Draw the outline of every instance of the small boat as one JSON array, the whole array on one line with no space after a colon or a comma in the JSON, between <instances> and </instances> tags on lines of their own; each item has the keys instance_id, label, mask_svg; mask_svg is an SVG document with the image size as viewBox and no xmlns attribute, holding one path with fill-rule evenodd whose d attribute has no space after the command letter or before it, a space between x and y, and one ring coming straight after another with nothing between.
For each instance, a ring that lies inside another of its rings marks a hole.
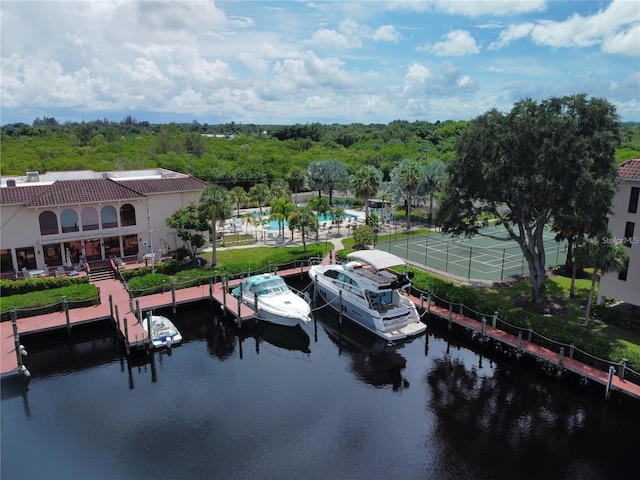
<instances>
[{"instance_id":1,"label":"small boat","mask_svg":"<svg viewBox=\"0 0 640 480\"><path fill-rule=\"evenodd\" d=\"M281 277L269 273L250 276L231 292L235 297L240 298L242 302L257 311L258 319L280 325L291 326L310 323L311 307L303 298L294 293Z\"/></svg>"},{"instance_id":2,"label":"small boat","mask_svg":"<svg viewBox=\"0 0 640 480\"><path fill-rule=\"evenodd\" d=\"M390 267L405 264L404 260L393 254L378 250L361 250L347 254L349 262L344 264L315 265L310 268L309 275L316 286L319 296L331 307L351 320L389 342L399 341L423 333L427 327L421 321L415 305L403 292L410 287L412 272L400 273L393 271Z\"/></svg>"},{"instance_id":3,"label":"small boat","mask_svg":"<svg viewBox=\"0 0 640 480\"><path fill-rule=\"evenodd\" d=\"M143 319L142 324L144 329L148 334L149 320L150 318L151 330L151 336L154 348L170 348L174 345L179 344L182 340L182 335L171 321L166 317L158 315L151 315L149 311L148 316Z\"/></svg>"}]
</instances>

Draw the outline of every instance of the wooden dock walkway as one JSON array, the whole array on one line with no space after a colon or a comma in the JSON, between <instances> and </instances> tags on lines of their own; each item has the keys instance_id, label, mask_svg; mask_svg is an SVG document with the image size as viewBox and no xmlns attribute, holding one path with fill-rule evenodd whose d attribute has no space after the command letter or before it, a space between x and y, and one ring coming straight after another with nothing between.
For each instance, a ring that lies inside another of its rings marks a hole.
<instances>
[{"instance_id":1,"label":"wooden dock walkway","mask_svg":"<svg viewBox=\"0 0 640 480\"><path fill-rule=\"evenodd\" d=\"M256 318L256 312L225 291L221 282L210 283L205 280L201 285L144 296L131 300L128 293L121 282L115 279L94 282L99 289L100 301L98 305L18 319L15 322L18 336L28 334L63 328L70 330L76 325L103 320L117 321L117 325L128 348L143 348L149 341L149 337L140 320L145 321L144 312L164 308L174 308L179 305L211 299L217 302L240 323ZM2 378L20 374L19 358L16 349L13 322L0 322L0 374ZM308 265L279 271L278 274L284 277L303 274L308 271ZM240 283L243 279L235 279L226 283L229 289Z\"/></svg>"},{"instance_id":2,"label":"wooden dock walkway","mask_svg":"<svg viewBox=\"0 0 640 480\"><path fill-rule=\"evenodd\" d=\"M508 333L504 331L478 321L436 305L431 304L427 306L428 314L434 315L509 346L515 348L520 352L548 362L556 366L559 372L567 370L611 389L625 393L634 398L640 399L640 385L621 379L617 376L578 361L551 350ZM422 306L425 300L413 296L409 296L417 306Z\"/></svg>"},{"instance_id":3,"label":"wooden dock walkway","mask_svg":"<svg viewBox=\"0 0 640 480\"><path fill-rule=\"evenodd\" d=\"M18 337L26 334L67 327L71 331L72 326L99 320L116 320L122 337L130 347L142 347L148 343L149 338L139 319L144 320L144 311L167 308L202 300L214 300L240 323L255 318L255 311L242 303L226 291L223 284L204 281L202 285L145 296L132 300L119 280L105 280L94 283L99 289L100 301L98 305L15 320ZM498 329L430 303L427 308L429 313L517 349L521 352L557 365L558 371L567 370L603 385L608 389L617 390L640 400L640 386L583 363ZM0 327L0 371L2 378L20 374L19 355L16 350L13 322L1 322ZM285 277L307 273L309 266L278 271L278 275ZM424 298L409 296L416 305L424 308ZM229 290L243 280L237 279L226 283ZM321 263L328 263L331 256L327 256Z\"/></svg>"}]
</instances>

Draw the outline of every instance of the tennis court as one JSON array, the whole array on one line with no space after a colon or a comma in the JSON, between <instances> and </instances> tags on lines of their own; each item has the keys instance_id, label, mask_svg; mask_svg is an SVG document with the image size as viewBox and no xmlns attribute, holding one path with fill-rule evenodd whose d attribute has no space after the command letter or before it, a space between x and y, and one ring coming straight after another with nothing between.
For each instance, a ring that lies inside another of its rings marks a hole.
<instances>
[{"instance_id":1,"label":"tennis court","mask_svg":"<svg viewBox=\"0 0 640 480\"><path fill-rule=\"evenodd\" d=\"M495 282L507 281L528 274L528 265L518 244L510 239L506 239L507 233L503 226L490 226L480 230L481 234L470 238L454 238L447 234L435 233L424 235L409 236L400 239L391 237L386 241L377 245L378 249L389 251L403 258L409 263L422 266L429 270L433 270L462 281ZM545 232L544 243L547 269L564 262L566 257L566 242L556 242L551 232ZM499 238L490 238L488 234Z\"/></svg>"}]
</instances>

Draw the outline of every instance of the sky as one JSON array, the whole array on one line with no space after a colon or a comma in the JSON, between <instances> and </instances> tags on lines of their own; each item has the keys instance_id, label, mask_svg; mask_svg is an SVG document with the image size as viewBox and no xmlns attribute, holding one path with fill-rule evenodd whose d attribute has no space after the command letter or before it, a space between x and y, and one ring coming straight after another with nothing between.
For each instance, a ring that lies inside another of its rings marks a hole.
<instances>
[{"instance_id":1,"label":"sky","mask_svg":"<svg viewBox=\"0 0 640 480\"><path fill-rule=\"evenodd\" d=\"M640 121L640 0L592 1L428 0L350 1L57 1L1 0L0 5L1 49L0 82L0 124L32 122L37 118L53 117L62 123L106 119L118 122L130 115L138 121L260 124L331 123L388 123L394 120L421 121L470 120L493 108L507 113L515 102L527 98L537 100L581 93L611 101L623 121Z\"/></svg>"}]
</instances>

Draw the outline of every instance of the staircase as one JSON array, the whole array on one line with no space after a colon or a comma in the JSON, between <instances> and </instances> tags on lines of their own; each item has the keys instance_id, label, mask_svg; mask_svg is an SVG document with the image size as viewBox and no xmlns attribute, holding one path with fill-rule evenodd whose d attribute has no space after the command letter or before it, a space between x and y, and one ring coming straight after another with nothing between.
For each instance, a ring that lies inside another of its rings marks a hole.
<instances>
[{"instance_id":1,"label":"staircase","mask_svg":"<svg viewBox=\"0 0 640 480\"><path fill-rule=\"evenodd\" d=\"M91 283L95 283L97 281L115 279L114 272L110 266L103 267L93 268L90 270L89 276Z\"/></svg>"}]
</instances>

